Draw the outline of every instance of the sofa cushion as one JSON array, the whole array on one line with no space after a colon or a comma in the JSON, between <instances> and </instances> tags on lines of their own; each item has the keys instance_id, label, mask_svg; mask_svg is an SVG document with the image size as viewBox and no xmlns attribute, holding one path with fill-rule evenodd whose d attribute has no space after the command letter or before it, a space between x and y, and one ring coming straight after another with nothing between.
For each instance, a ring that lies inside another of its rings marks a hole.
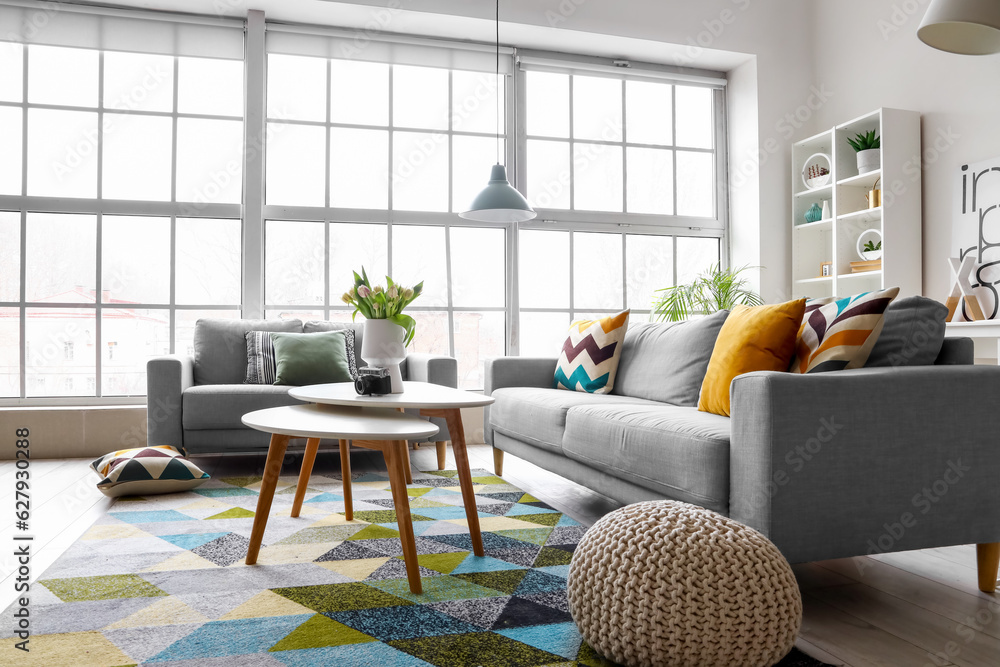
<instances>
[{"instance_id":1,"label":"sofa cushion","mask_svg":"<svg viewBox=\"0 0 1000 667\"><path fill-rule=\"evenodd\" d=\"M346 330L353 330L355 333L353 344L354 358L355 364L352 372L356 375L356 369L366 365L361 356L364 328L363 321L355 323L349 322L317 321L305 321L302 328L303 333L313 333Z\"/></svg>"},{"instance_id":2,"label":"sofa cushion","mask_svg":"<svg viewBox=\"0 0 1000 667\"><path fill-rule=\"evenodd\" d=\"M579 405L568 410L563 446L563 453L570 458L671 498L689 502L721 512L728 512L729 462L731 423L729 418L702 412L693 407L680 407L661 404L605 405Z\"/></svg>"},{"instance_id":3,"label":"sofa cushion","mask_svg":"<svg viewBox=\"0 0 1000 667\"><path fill-rule=\"evenodd\" d=\"M245 335L246 331L268 331L301 332L303 323L298 319L286 320L236 320L203 318L196 321L193 344L194 350L194 380L196 385L229 384L243 383L246 379L247 361L247 348Z\"/></svg>"},{"instance_id":4,"label":"sofa cushion","mask_svg":"<svg viewBox=\"0 0 1000 667\"><path fill-rule=\"evenodd\" d=\"M561 349L554 374L554 387L595 394L609 394L613 388L621 355L622 343L628 327L629 309L616 314L593 320L576 320L569 327L568 336Z\"/></svg>"},{"instance_id":5,"label":"sofa cushion","mask_svg":"<svg viewBox=\"0 0 1000 667\"><path fill-rule=\"evenodd\" d=\"M948 307L935 300L920 296L914 296L892 301L885 312L883 329L866 362L865 367L892 367L934 365L944 344Z\"/></svg>"},{"instance_id":6,"label":"sofa cushion","mask_svg":"<svg viewBox=\"0 0 1000 667\"><path fill-rule=\"evenodd\" d=\"M613 393L683 406L697 406L700 390L717 336L730 311L725 310L706 317L675 323L632 323L623 343L621 360Z\"/></svg>"},{"instance_id":7,"label":"sofa cushion","mask_svg":"<svg viewBox=\"0 0 1000 667\"><path fill-rule=\"evenodd\" d=\"M246 428L242 422L242 415L260 409L302 403L288 395L289 387L275 385L219 384L192 386L182 393L182 422L184 430L229 429L239 429Z\"/></svg>"},{"instance_id":8,"label":"sofa cushion","mask_svg":"<svg viewBox=\"0 0 1000 667\"><path fill-rule=\"evenodd\" d=\"M863 293L828 303L806 313L796 343L796 355L791 368L792 372L806 373L825 372L864 367L884 325L884 313L899 291L898 286L882 290Z\"/></svg>"},{"instance_id":9,"label":"sofa cushion","mask_svg":"<svg viewBox=\"0 0 1000 667\"><path fill-rule=\"evenodd\" d=\"M562 453L563 434L565 429L567 411L577 406L598 405L656 405L643 399L609 394L593 394L546 388L508 387L493 391L492 396L495 400L489 411L490 426L500 433L557 453Z\"/></svg>"},{"instance_id":10,"label":"sofa cushion","mask_svg":"<svg viewBox=\"0 0 1000 667\"><path fill-rule=\"evenodd\" d=\"M353 339L353 331L336 331L309 333L279 332L270 334L274 346L276 367L276 376L274 384L298 386L342 382L353 382L355 378L351 375L346 340L348 333Z\"/></svg>"},{"instance_id":11,"label":"sofa cushion","mask_svg":"<svg viewBox=\"0 0 1000 667\"><path fill-rule=\"evenodd\" d=\"M730 416L730 387L733 379L741 374L757 371L786 371L795 351L796 334L801 325L806 299L800 299L779 304L754 306L736 305L721 329L713 351L702 387L698 405L699 410L725 416Z\"/></svg>"}]
</instances>

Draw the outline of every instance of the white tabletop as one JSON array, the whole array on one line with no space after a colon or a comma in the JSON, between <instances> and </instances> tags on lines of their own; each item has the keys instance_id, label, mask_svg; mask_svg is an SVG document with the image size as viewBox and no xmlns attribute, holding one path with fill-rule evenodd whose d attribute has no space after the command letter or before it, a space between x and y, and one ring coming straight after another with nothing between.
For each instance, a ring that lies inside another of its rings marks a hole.
<instances>
[{"instance_id":1,"label":"white tabletop","mask_svg":"<svg viewBox=\"0 0 1000 667\"><path fill-rule=\"evenodd\" d=\"M408 381L403 383L404 387L403 393L378 396L362 396L357 394L353 383L335 383L304 386L291 389L289 395L300 400L316 403L358 407L356 406L387 408L437 408L442 409L486 406L495 402L492 397L430 383Z\"/></svg>"},{"instance_id":2,"label":"white tabletop","mask_svg":"<svg viewBox=\"0 0 1000 667\"><path fill-rule=\"evenodd\" d=\"M270 408L251 412L243 416L242 420L245 425L264 432L300 437L370 440L397 440L418 439L435 435L439 431L438 427L425 419L389 409L371 408L358 409L332 405L307 404Z\"/></svg>"}]
</instances>

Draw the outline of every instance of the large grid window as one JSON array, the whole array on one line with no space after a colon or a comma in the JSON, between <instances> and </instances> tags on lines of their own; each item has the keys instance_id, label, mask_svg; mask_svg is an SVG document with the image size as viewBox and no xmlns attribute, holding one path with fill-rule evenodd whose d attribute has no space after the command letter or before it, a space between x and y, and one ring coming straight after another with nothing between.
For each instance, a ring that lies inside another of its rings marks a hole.
<instances>
[{"instance_id":1,"label":"large grid window","mask_svg":"<svg viewBox=\"0 0 1000 667\"><path fill-rule=\"evenodd\" d=\"M485 184L489 167L506 147L504 127L498 143L496 120L506 104L505 79L492 72L272 53L267 56L267 147L265 201L265 316L349 320L351 312L339 298L353 283L352 272L363 266L372 280L383 284L386 273L407 286L424 280L425 293L406 310L418 323L412 351L451 355L458 359L460 387L472 389L482 388L484 360L506 353L506 228L465 226L457 216Z\"/></svg>"},{"instance_id":2,"label":"large grid window","mask_svg":"<svg viewBox=\"0 0 1000 667\"><path fill-rule=\"evenodd\" d=\"M150 357L175 351L190 352L194 320L203 315L239 317L241 298L241 237L243 62L234 60L5 42L0 44L0 124L3 128L0 152L0 397L125 397L145 394L145 363Z\"/></svg>"},{"instance_id":3,"label":"large grid window","mask_svg":"<svg viewBox=\"0 0 1000 667\"><path fill-rule=\"evenodd\" d=\"M526 112L526 180L528 196L535 207L547 209L705 218L717 217L717 184L715 94L713 88L642 79L529 70L524 72Z\"/></svg>"},{"instance_id":4,"label":"large grid window","mask_svg":"<svg viewBox=\"0 0 1000 667\"><path fill-rule=\"evenodd\" d=\"M725 261L726 213L720 169L724 133L721 121L722 93L719 83L672 78L662 72L594 67L582 62L547 60L530 56L521 60L518 103L524 117L519 180L539 218L521 225L518 238L519 332L515 342L520 355L555 355L571 320L607 315L629 307L632 319L650 319L657 290L689 281L713 264Z\"/></svg>"},{"instance_id":5,"label":"large grid window","mask_svg":"<svg viewBox=\"0 0 1000 667\"><path fill-rule=\"evenodd\" d=\"M455 355L463 389L482 388L484 360L505 354L555 355L569 320L631 308L636 317L648 316L655 290L687 280L717 261L726 262L725 104L720 77L645 65L618 70L600 59L503 50L498 78L493 47L384 35L358 40L358 33L270 24L247 19L248 41L233 21L136 12L136 17L71 6L45 16L46 30L4 35L0 47L0 403L118 401L145 394L145 361L162 353L191 354L194 323L200 316L349 320L351 311L339 299L361 265L377 283L387 274L408 285L424 280L425 294L407 310L419 323L412 351ZM457 217L485 184L492 164L499 161L536 208L538 218L520 226L472 222ZM32 28L33 10L0 5L3 25Z\"/></svg>"}]
</instances>

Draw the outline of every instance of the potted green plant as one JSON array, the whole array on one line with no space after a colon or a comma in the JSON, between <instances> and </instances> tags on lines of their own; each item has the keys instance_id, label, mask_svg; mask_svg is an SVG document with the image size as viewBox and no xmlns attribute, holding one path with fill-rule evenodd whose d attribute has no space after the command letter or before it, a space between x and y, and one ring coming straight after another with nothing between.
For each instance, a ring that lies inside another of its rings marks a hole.
<instances>
[{"instance_id":1,"label":"potted green plant","mask_svg":"<svg viewBox=\"0 0 1000 667\"><path fill-rule=\"evenodd\" d=\"M763 300L758 293L749 288L747 279L739 275L749 267L722 269L721 263L717 263L702 273L690 283L656 290L652 308L655 319L661 321L680 321L699 314L710 314L723 310L731 309L736 305L756 306L763 304Z\"/></svg>"},{"instance_id":2,"label":"potted green plant","mask_svg":"<svg viewBox=\"0 0 1000 667\"><path fill-rule=\"evenodd\" d=\"M857 134L854 139L848 138L847 141L857 153L857 163L859 175L873 171L880 167L880 134L879 136L874 129L867 132Z\"/></svg>"},{"instance_id":3,"label":"potted green plant","mask_svg":"<svg viewBox=\"0 0 1000 667\"><path fill-rule=\"evenodd\" d=\"M405 347L413 340L416 322L412 317L403 313L403 309L421 294L423 287L422 281L412 288L405 287L394 282L391 277L386 276L386 287L379 285L372 286L363 267L361 275L354 271L355 285L343 295L342 302L355 307L352 319L360 312L366 319L362 340L361 357L369 365L388 369L393 393L402 393L403 387L399 364L405 357Z\"/></svg>"}]
</instances>

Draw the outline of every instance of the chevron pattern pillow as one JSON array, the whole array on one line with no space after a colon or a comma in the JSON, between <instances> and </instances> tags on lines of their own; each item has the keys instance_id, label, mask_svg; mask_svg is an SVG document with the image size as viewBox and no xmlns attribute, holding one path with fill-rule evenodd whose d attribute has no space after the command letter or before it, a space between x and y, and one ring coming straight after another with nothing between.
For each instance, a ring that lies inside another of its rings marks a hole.
<instances>
[{"instance_id":1,"label":"chevron pattern pillow","mask_svg":"<svg viewBox=\"0 0 1000 667\"><path fill-rule=\"evenodd\" d=\"M210 476L186 458L172 446L151 446L115 451L93 461L90 466L101 478L96 487L105 495L111 497L171 493L191 489L205 482Z\"/></svg>"},{"instance_id":2,"label":"chevron pattern pillow","mask_svg":"<svg viewBox=\"0 0 1000 667\"><path fill-rule=\"evenodd\" d=\"M802 326L796 344L796 357L792 363L790 371L801 373L821 372L863 367L883 328L885 310L897 295L900 288L894 288L864 293L846 298L822 303L811 301L807 302Z\"/></svg>"},{"instance_id":3,"label":"chevron pattern pillow","mask_svg":"<svg viewBox=\"0 0 1000 667\"><path fill-rule=\"evenodd\" d=\"M625 310L620 313L596 320L577 320L570 325L569 334L560 353L554 377L554 387L576 391L598 394L607 394L612 390L621 354L622 345L627 329L629 310Z\"/></svg>"}]
</instances>

